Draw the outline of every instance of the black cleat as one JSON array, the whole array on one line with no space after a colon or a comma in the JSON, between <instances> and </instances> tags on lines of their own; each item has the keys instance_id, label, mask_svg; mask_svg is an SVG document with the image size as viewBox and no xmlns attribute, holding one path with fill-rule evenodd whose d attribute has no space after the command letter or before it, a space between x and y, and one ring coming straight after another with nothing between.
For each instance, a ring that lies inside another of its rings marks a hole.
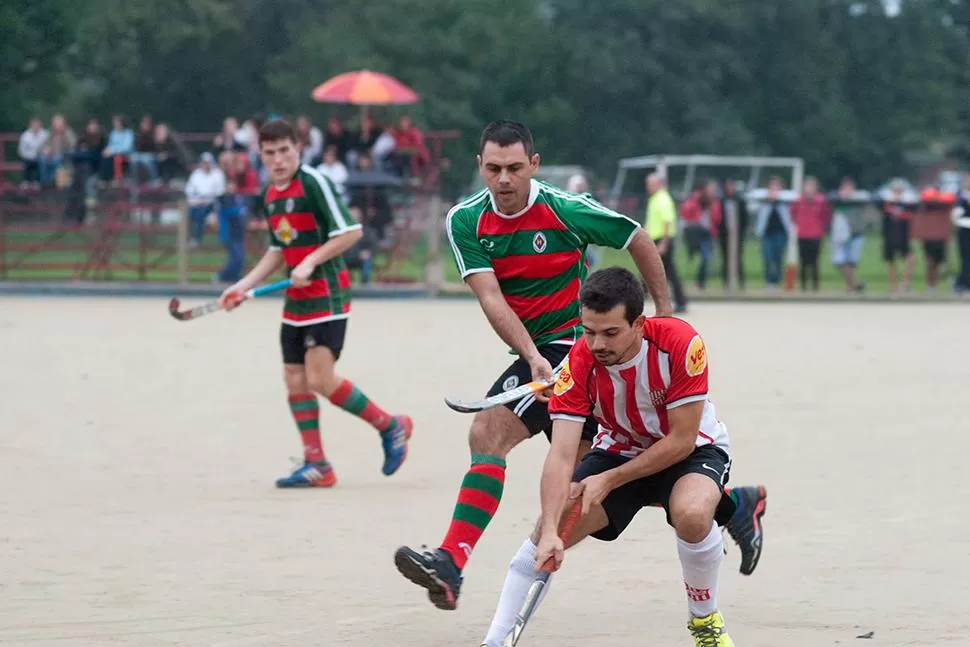
<instances>
[{"instance_id":1,"label":"black cleat","mask_svg":"<svg viewBox=\"0 0 970 647\"><path fill-rule=\"evenodd\" d=\"M461 573L447 552L440 548L434 551L426 550L420 553L404 546L395 551L394 562L401 574L414 583L428 590L428 596L436 608L455 611L462 581Z\"/></svg>"},{"instance_id":2,"label":"black cleat","mask_svg":"<svg viewBox=\"0 0 970 647\"><path fill-rule=\"evenodd\" d=\"M741 553L741 561L740 572L745 575L751 575L757 566L762 552L763 532L761 521L766 509L766 489L762 486L755 487L741 487L733 488L732 492L737 508L725 528L738 545Z\"/></svg>"}]
</instances>

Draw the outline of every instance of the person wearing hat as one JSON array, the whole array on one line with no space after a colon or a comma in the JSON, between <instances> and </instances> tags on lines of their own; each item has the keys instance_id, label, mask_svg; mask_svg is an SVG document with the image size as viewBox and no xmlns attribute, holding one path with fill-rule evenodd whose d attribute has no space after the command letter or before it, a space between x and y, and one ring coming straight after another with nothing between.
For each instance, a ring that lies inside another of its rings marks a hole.
<instances>
[{"instance_id":1,"label":"person wearing hat","mask_svg":"<svg viewBox=\"0 0 970 647\"><path fill-rule=\"evenodd\" d=\"M209 152L204 152L201 157L199 165L191 174L186 185L185 191L188 203L190 223L189 247L194 248L200 244L205 228L206 218L214 207L219 197L225 193L226 181L222 170L216 165L214 156Z\"/></svg>"}]
</instances>

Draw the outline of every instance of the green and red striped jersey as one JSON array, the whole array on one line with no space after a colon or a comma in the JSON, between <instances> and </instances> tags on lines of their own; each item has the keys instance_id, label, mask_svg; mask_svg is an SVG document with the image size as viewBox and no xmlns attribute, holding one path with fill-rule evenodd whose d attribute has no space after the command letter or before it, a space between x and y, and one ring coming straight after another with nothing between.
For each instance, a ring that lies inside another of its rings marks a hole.
<instances>
[{"instance_id":1,"label":"green and red striped jersey","mask_svg":"<svg viewBox=\"0 0 970 647\"><path fill-rule=\"evenodd\" d=\"M523 323L537 346L559 340L573 342L581 336L579 290L587 274L586 249L591 244L620 249L626 248L640 227L635 221L603 206L588 195L567 192L537 180L532 180L529 200L525 209L517 214L505 215L498 212L487 188L452 208L447 217L446 228L454 257L462 278L478 272L494 272L507 302Z\"/></svg>"},{"instance_id":2,"label":"green and red striped jersey","mask_svg":"<svg viewBox=\"0 0 970 647\"><path fill-rule=\"evenodd\" d=\"M270 185L265 191L263 197L272 238L270 249L282 251L288 274L307 256L333 237L360 228L343 203L330 180L311 167L303 165L285 186ZM350 275L342 256L338 256L317 266L311 276L311 284L302 288L288 288L285 294L283 321L294 326L304 326L349 317L351 302Z\"/></svg>"}]
</instances>

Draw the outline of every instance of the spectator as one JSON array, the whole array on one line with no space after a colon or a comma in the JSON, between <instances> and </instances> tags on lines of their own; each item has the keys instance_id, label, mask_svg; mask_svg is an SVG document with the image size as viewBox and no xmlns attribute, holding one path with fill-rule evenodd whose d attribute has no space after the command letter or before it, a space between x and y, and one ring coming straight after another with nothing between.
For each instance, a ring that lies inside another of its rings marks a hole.
<instances>
[{"instance_id":1,"label":"spectator","mask_svg":"<svg viewBox=\"0 0 970 647\"><path fill-rule=\"evenodd\" d=\"M227 259L225 265L216 275L216 281L227 283L235 283L241 278L245 263L245 239L247 212L246 204L247 199L240 191L235 179L227 179L225 187L225 193L218 198L219 210L219 235L227 254ZM248 160L246 155L240 155L235 158L248 166Z\"/></svg>"},{"instance_id":2,"label":"spectator","mask_svg":"<svg viewBox=\"0 0 970 647\"><path fill-rule=\"evenodd\" d=\"M179 149L167 123L157 123L154 129L153 140L158 173L161 180L166 183L170 182L183 166L180 157Z\"/></svg>"},{"instance_id":3,"label":"spectator","mask_svg":"<svg viewBox=\"0 0 970 647\"><path fill-rule=\"evenodd\" d=\"M822 239L831 222L831 208L824 196L820 193L816 178L809 176L804 181L802 195L790 206L791 219L797 232L800 269L800 282L802 291L808 290L808 279L811 278L813 292L820 290L820 279L819 260Z\"/></svg>"},{"instance_id":4,"label":"spectator","mask_svg":"<svg viewBox=\"0 0 970 647\"><path fill-rule=\"evenodd\" d=\"M30 121L27 129L21 134L18 144L18 155L23 164L22 186L32 186L36 188L40 186L40 159L47 141L49 134L42 126L40 118L34 117Z\"/></svg>"},{"instance_id":5,"label":"spectator","mask_svg":"<svg viewBox=\"0 0 970 647\"><path fill-rule=\"evenodd\" d=\"M953 222L957 229L957 240L960 258L960 268L954 284L954 291L960 294L970 294L970 173L963 178L962 189L958 197L958 202L951 214Z\"/></svg>"},{"instance_id":6,"label":"spectator","mask_svg":"<svg viewBox=\"0 0 970 647\"><path fill-rule=\"evenodd\" d=\"M388 234L387 230L393 219L392 211L386 186L371 184L358 184L349 191L350 197L350 206L356 206L360 208L364 215L363 225L372 227L377 234L379 241L386 241ZM360 156L358 160L358 171L364 174L374 171L371 158L367 156Z\"/></svg>"},{"instance_id":7,"label":"spectator","mask_svg":"<svg viewBox=\"0 0 970 647\"><path fill-rule=\"evenodd\" d=\"M938 283L940 267L946 264L948 240L952 234L951 214L955 196L938 191L935 187L926 187L920 194L921 209L918 216L912 223L911 235L916 239L922 240L926 272L927 292L934 292Z\"/></svg>"},{"instance_id":8,"label":"spectator","mask_svg":"<svg viewBox=\"0 0 970 647\"><path fill-rule=\"evenodd\" d=\"M368 112L363 115L361 122L360 129L353 138L353 144L348 154L347 163L356 167L357 156L364 155L370 155L374 160L376 168L382 168L382 164L383 158L379 159L373 155L373 149L375 144L384 131L377 123L373 116Z\"/></svg>"},{"instance_id":9,"label":"spectator","mask_svg":"<svg viewBox=\"0 0 970 647\"><path fill-rule=\"evenodd\" d=\"M75 184L80 177L87 187L89 194L93 188L93 183L99 174L103 159L103 152L107 144L107 140L100 124L96 119L90 118L86 124L84 132L78 140L72 156L74 167L74 178Z\"/></svg>"},{"instance_id":10,"label":"spectator","mask_svg":"<svg viewBox=\"0 0 970 647\"><path fill-rule=\"evenodd\" d=\"M134 139L134 149L130 157L131 161L130 168L132 180L135 184L140 184L140 167L147 168L148 181L155 183L158 178L157 151L154 133L154 126L151 116L145 114L140 121L138 131Z\"/></svg>"},{"instance_id":11,"label":"spectator","mask_svg":"<svg viewBox=\"0 0 970 647\"><path fill-rule=\"evenodd\" d=\"M895 181L891 184L889 197L881 202L881 207L883 218L883 258L887 265L887 269L890 291L895 292L908 290L915 263L915 257L912 251L910 241L910 231L911 211L905 203L904 186L901 181ZM904 261L904 266L901 280L897 281L897 274L895 261L897 257Z\"/></svg>"},{"instance_id":12,"label":"spectator","mask_svg":"<svg viewBox=\"0 0 970 647\"><path fill-rule=\"evenodd\" d=\"M349 134L344 129L342 120L337 115L332 115L328 121L323 144L324 148L331 146L336 146L339 161L347 163L347 156L351 143Z\"/></svg>"},{"instance_id":13,"label":"spectator","mask_svg":"<svg viewBox=\"0 0 970 647\"><path fill-rule=\"evenodd\" d=\"M853 178L843 178L835 200L836 205L831 227L832 257L833 265L841 272L847 291L862 292L865 288L855 272L860 260L865 240L865 213L868 202L868 193L857 190Z\"/></svg>"},{"instance_id":14,"label":"spectator","mask_svg":"<svg viewBox=\"0 0 970 647\"><path fill-rule=\"evenodd\" d=\"M783 201L781 194L782 186L781 179L776 176L769 179L766 201L759 209L755 227L755 234L761 240L765 282L768 289L775 289L781 286L783 263L788 237L795 234L788 207Z\"/></svg>"},{"instance_id":15,"label":"spectator","mask_svg":"<svg viewBox=\"0 0 970 647\"><path fill-rule=\"evenodd\" d=\"M112 129L109 134L106 148L101 152L105 162L101 166L101 177L103 181L116 180L123 175L125 163L134 149L134 134L128 126L125 117L116 114L112 119Z\"/></svg>"},{"instance_id":16,"label":"spectator","mask_svg":"<svg viewBox=\"0 0 970 647\"><path fill-rule=\"evenodd\" d=\"M39 160L40 180L43 186L54 186L57 182L58 173L63 166L65 160L73 154L77 141L75 133L70 129L62 115L57 114L52 117L50 131L41 156Z\"/></svg>"},{"instance_id":17,"label":"spectator","mask_svg":"<svg viewBox=\"0 0 970 647\"><path fill-rule=\"evenodd\" d=\"M249 136L248 132L240 133L237 119L231 116L224 119L222 131L213 139L213 145L217 154L226 151L248 151L246 141Z\"/></svg>"},{"instance_id":18,"label":"spectator","mask_svg":"<svg viewBox=\"0 0 970 647\"><path fill-rule=\"evenodd\" d=\"M363 235L354 245L345 252L343 256L349 270L357 270L360 274L362 284L367 284L371 282L374 255L376 251L378 240L375 230L366 223L363 223ZM362 214L359 207L352 207L348 210L357 222L362 222Z\"/></svg>"},{"instance_id":19,"label":"spectator","mask_svg":"<svg viewBox=\"0 0 970 647\"><path fill-rule=\"evenodd\" d=\"M323 159L317 170L330 179L334 184L341 198L346 202L348 201L348 196L346 184L348 179L349 174L345 165L339 160L336 146L332 145L326 147L323 154Z\"/></svg>"},{"instance_id":20,"label":"spectator","mask_svg":"<svg viewBox=\"0 0 970 647\"><path fill-rule=\"evenodd\" d=\"M666 180L659 173L651 173L645 179L648 196L645 218L645 227L648 234L654 241L661 256L667 278L672 288L676 313L686 312L687 300L677 272L674 256L674 243L676 232L676 209L675 204L666 187Z\"/></svg>"},{"instance_id":21,"label":"spectator","mask_svg":"<svg viewBox=\"0 0 970 647\"><path fill-rule=\"evenodd\" d=\"M685 237L688 242L688 248L692 251L699 251L700 259L696 279L696 285L699 290L705 290L709 265L713 254L714 242L722 217L717 194L717 184L711 180L701 184L699 188L686 200L681 209L681 216L685 223Z\"/></svg>"},{"instance_id":22,"label":"spectator","mask_svg":"<svg viewBox=\"0 0 970 647\"><path fill-rule=\"evenodd\" d=\"M738 193L735 179L727 179L724 184L724 191L721 200L721 212L722 216L718 230L718 237L721 251L723 280L725 287L729 286L729 259L732 254L737 258L737 278L739 286L744 289L745 283L744 260L744 242L747 234L749 223L749 217L747 203L743 196ZM730 233L731 222L733 224L736 236L733 249Z\"/></svg>"},{"instance_id":23,"label":"spectator","mask_svg":"<svg viewBox=\"0 0 970 647\"><path fill-rule=\"evenodd\" d=\"M423 134L413 123L409 115L401 115L397 127L392 130L395 141L394 159L398 174L402 176L408 174L413 177L419 176L422 169L426 167L430 159L430 155L425 145Z\"/></svg>"},{"instance_id":24,"label":"spectator","mask_svg":"<svg viewBox=\"0 0 970 647\"><path fill-rule=\"evenodd\" d=\"M307 164L311 166L316 166L321 163L323 155L323 135L318 127L314 126L306 116L299 116L295 124L298 136L303 147L301 160L303 164Z\"/></svg>"},{"instance_id":25,"label":"spectator","mask_svg":"<svg viewBox=\"0 0 970 647\"><path fill-rule=\"evenodd\" d=\"M226 186L225 177L221 169L215 165L215 159L211 153L207 152L202 155L199 166L191 173L185 189L189 207L190 229L190 237L189 244L190 248L196 247L201 243L207 217L213 209L219 197L225 193Z\"/></svg>"},{"instance_id":26,"label":"spectator","mask_svg":"<svg viewBox=\"0 0 970 647\"><path fill-rule=\"evenodd\" d=\"M388 172L394 172L393 155L396 146L396 142L393 133L389 130L384 130L376 139L370 150L370 156L376 169Z\"/></svg>"}]
</instances>

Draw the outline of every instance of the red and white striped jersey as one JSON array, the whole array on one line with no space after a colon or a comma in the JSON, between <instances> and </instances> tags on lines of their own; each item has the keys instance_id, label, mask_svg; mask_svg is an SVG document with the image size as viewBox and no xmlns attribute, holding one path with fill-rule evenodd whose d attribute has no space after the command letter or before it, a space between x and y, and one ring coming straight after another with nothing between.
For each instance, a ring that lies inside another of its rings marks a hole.
<instances>
[{"instance_id":1,"label":"red and white striped jersey","mask_svg":"<svg viewBox=\"0 0 970 647\"><path fill-rule=\"evenodd\" d=\"M592 447L633 458L643 452L654 442L669 434L668 413L671 409L693 402L705 402L695 445L714 444L730 454L729 440L726 428L716 417L714 406L708 396L708 360L703 340L690 323L677 318L647 318L643 330L643 341L637 356L623 364L604 366L595 359L583 338L574 345L553 391L548 410L552 418L583 422L591 413L599 423L599 430Z\"/></svg>"}]
</instances>

